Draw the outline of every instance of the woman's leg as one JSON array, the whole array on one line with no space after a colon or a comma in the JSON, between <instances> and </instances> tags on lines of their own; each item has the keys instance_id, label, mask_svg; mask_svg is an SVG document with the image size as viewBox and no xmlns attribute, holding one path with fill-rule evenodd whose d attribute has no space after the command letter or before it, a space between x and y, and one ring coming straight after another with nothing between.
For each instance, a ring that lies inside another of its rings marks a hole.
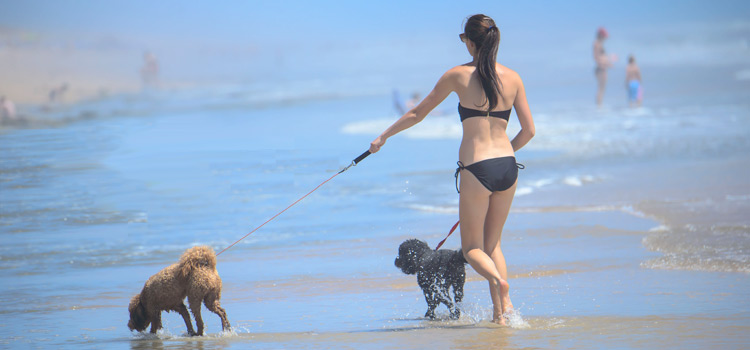
<instances>
[{"instance_id":1,"label":"woman's leg","mask_svg":"<svg viewBox=\"0 0 750 350\"><path fill-rule=\"evenodd\" d=\"M508 282L507 269L505 259L501 249L501 238L504 225L508 216L516 188L516 184L506 190L501 192L494 192L490 197L490 201L484 226L484 245L486 254L493 260L502 279ZM492 297L498 297L501 301L503 314L509 311L513 308L509 294L509 288L503 290L503 293Z\"/></svg>"},{"instance_id":2,"label":"woman's leg","mask_svg":"<svg viewBox=\"0 0 750 350\"><path fill-rule=\"evenodd\" d=\"M504 324L504 319L498 315L503 308L501 299L499 295L507 294L507 284L501 276L494 261L484 251L484 225L490 203L491 192L484 187L469 171L461 171L459 209L461 241L463 253L468 263L481 275L487 279L494 293L491 293L494 311L493 321Z\"/></svg>"},{"instance_id":3,"label":"woman's leg","mask_svg":"<svg viewBox=\"0 0 750 350\"><path fill-rule=\"evenodd\" d=\"M597 88L598 88L596 100L597 105L601 105L602 103L607 81L607 73L606 68L601 68L601 70L597 71L596 78L597 76Z\"/></svg>"}]
</instances>

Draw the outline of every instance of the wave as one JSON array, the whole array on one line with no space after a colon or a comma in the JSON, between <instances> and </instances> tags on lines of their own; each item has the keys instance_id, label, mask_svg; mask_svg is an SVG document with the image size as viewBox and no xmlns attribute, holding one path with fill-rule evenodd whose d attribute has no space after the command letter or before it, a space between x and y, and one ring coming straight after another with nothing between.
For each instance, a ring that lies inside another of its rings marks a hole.
<instances>
[{"instance_id":1,"label":"wave","mask_svg":"<svg viewBox=\"0 0 750 350\"><path fill-rule=\"evenodd\" d=\"M533 187L525 186L521 187L517 187L515 195L516 197L528 195L534 192L534 191Z\"/></svg>"},{"instance_id":2,"label":"wave","mask_svg":"<svg viewBox=\"0 0 750 350\"><path fill-rule=\"evenodd\" d=\"M580 187L603 181L603 177L591 175L570 175L568 176L556 176L533 180L520 180L515 193L515 197L520 197L534 194L548 187L560 186L575 187ZM458 205L439 205L419 203L410 203L403 206L409 209L420 212L447 214L458 214ZM581 207L573 211L590 211L594 210L598 211L621 210L637 216L633 208L623 207L602 206L592 210L592 207Z\"/></svg>"},{"instance_id":3,"label":"wave","mask_svg":"<svg viewBox=\"0 0 750 350\"><path fill-rule=\"evenodd\" d=\"M750 251L750 225L735 225L703 227L692 223L679 228L673 228L662 226L652 229L650 234L642 239L642 244L649 250L661 253L662 256L645 261L641 265L646 268L684 270L732 272L750 273L750 255L746 252Z\"/></svg>"},{"instance_id":4,"label":"wave","mask_svg":"<svg viewBox=\"0 0 750 350\"><path fill-rule=\"evenodd\" d=\"M576 175L572 176L566 176L562 181L563 184L570 186L576 187L580 187L588 183L592 183L597 181L597 178L591 175L583 175L581 176Z\"/></svg>"},{"instance_id":5,"label":"wave","mask_svg":"<svg viewBox=\"0 0 750 350\"><path fill-rule=\"evenodd\" d=\"M441 206L437 205L417 204L412 204L407 206L407 208L417 211L424 212L446 214L458 214L458 206Z\"/></svg>"},{"instance_id":6,"label":"wave","mask_svg":"<svg viewBox=\"0 0 750 350\"><path fill-rule=\"evenodd\" d=\"M457 114L453 115L429 117L422 122L409 129L406 130L402 133L407 137L413 139L461 139L463 131ZM345 134L362 135L378 135L395 121L395 119L382 118L348 123L341 128L341 132Z\"/></svg>"},{"instance_id":7,"label":"wave","mask_svg":"<svg viewBox=\"0 0 750 350\"><path fill-rule=\"evenodd\" d=\"M168 90L158 90L152 89L134 93L123 93L99 96L71 104L35 104L18 106L17 118L11 119L0 119L0 129L14 129L60 127L73 123L87 120L125 116L144 116L202 110L216 110L242 108L257 109L286 106L310 102L367 96L384 89L362 87L358 88L341 88L349 84L345 81L332 80L326 83L315 80L281 83L271 87L267 84L225 85L202 86Z\"/></svg>"},{"instance_id":8,"label":"wave","mask_svg":"<svg viewBox=\"0 0 750 350\"><path fill-rule=\"evenodd\" d=\"M642 245L650 251L661 253L658 257L650 259L642 263L645 268L750 273L750 223L744 214L750 206L749 196L739 194L698 200L694 199L645 203L641 205L647 213L659 218L661 225L651 229L642 240Z\"/></svg>"},{"instance_id":9,"label":"wave","mask_svg":"<svg viewBox=\"0 0 750 350\"><path fill-rule=\"evenodd\" d=\"M526 147L531 150L561 152L566 157L581 160L616 156L629 158L650 157L668 158L676 156L682 158L687 155L706 155L718 153L743 153L750 148L750 142L741 130L747 130L749 121L747 106L737 103L709 107L687 104L679 107L637 108L607 108L599 110L585 107L577 108L566 107L534 114L537 135Z\"/></svg>"}]
</instances>

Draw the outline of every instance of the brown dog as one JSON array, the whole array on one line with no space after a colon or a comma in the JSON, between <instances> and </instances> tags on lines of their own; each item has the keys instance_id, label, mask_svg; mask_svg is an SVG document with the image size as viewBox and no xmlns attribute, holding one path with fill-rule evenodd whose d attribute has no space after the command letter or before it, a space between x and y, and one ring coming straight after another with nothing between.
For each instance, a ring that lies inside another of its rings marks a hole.
<instances>
[{"instance_id":1,"label":"brown dog","mask_svg":"<svg viewBox=\"0 0 750 350\"><path fill-rule=\"evenodd\" d=\"M164 269L149 278L140 293L132 298L128 307L130 315L128 326L130 330L144 331L151 324L151 333L156 333L161 327L161 311L176 311L184 318L189 335L203 335L204 326L201 314L201 301L211 311L217 314L221 319L223 331L230 330L230 325L225 311L220 305L220 298L222 286L221 280L216 269L216 254L209 246L199 246L188 249L181 257L179 262ZM192 312L196 320L197 334L193 329L189 314L183 300L187 297Z\"/></svg>"}]
</instances>

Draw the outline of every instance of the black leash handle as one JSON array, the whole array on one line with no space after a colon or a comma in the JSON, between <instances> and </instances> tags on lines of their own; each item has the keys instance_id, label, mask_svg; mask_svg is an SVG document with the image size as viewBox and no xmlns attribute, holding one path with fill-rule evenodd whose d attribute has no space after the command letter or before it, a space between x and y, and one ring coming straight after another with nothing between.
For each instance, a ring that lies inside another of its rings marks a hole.
<instances>
[{"instance_id":1,"label":"black leash handle","mask_svg":"<svg viewBox=\"0 0 750 350\"><path fill-rule=\"evenodd\" d=\"M354 165L356 165L367 157L372 153L368 150L369 151L366 151L359 156L353 160Z\"/></svg>"},{"instance_id":2,"label":"black leash handle","mask_svg":"<svg viewBox=\"0 0 750 350\"><path fill-rule=\"evenodd\" d=\"M372 153L368 150L369 151L366 151L353 160L351 164L341 170L338 174L342 173L350 168L350 167L355 166L364 159Z\"/></svg>"}]
</instances>

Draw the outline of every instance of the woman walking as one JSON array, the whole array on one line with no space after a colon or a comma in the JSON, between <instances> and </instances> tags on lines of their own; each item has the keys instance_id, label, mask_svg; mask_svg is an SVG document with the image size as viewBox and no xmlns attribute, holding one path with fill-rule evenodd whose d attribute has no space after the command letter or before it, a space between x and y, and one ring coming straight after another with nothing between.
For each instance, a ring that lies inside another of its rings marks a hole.
<instances>
[{"instance_id":1,"label":"woman walking","mask_svg":"<svg viewBox=\"0 0 750 350\"><path fill-rule=\"evenodd\" d=\"M466 259L473 268L489 282L491 299L493 304L493 322L505 324L505 317L513 308L510 298L506 264L501 248L501 235L515 193L518 171L514 153L529 142L536 132L521 78L516 72L496 62L500 36L499 30L491 18L480 13L469 18L460 37L473 61L452 68L443 75L428 96L389 127L370 144L370 152L375 153L385 144L388 138L420 122L453 91L459 96L458 109L463 128L463 133L456 176L460 175L459 194L459 211L462 250ZM519 132L511 141L506 133L511 108L515 108L521 127Z\"/></svg>"}]
</instances>

